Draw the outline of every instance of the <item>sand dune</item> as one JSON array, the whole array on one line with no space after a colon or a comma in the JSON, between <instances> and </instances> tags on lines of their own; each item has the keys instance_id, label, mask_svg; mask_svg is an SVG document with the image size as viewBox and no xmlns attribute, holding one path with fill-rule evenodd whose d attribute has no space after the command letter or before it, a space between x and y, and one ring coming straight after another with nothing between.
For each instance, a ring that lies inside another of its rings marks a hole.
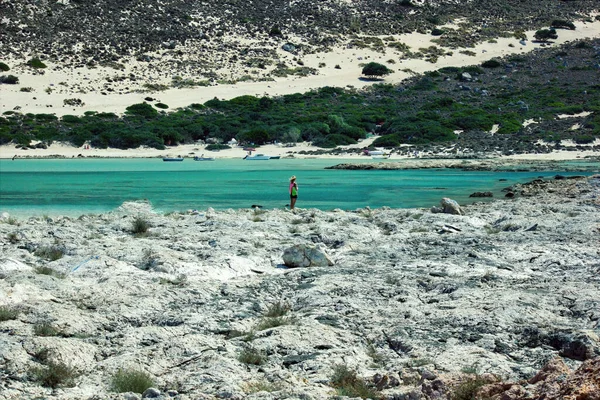
<instances>
[{"instance_id":1,"label":"sand dune","mask_svg":"<svg viewBox=\"0 0 600 400\"><path fill-rule=\"evenodd\" d=\"M415 73L421 73L449 66L461 66L477 64L495 57L528 52L540 48L541 44L528 41L523 46L516 38L498 38L495 43L486 42L469 49L452 49L442 48L448 55L440 57L435 64L421 59L400 60L401 52L392 48L387 48L382 52L366 49L336 47L330 52L304 55L302 59L305 66L319 69L316 76L278 78L274 81L260 82L248 82L150 92L143 84L158 84L167 85L171 83L172 73L158 74L145 63L131 60L124 65L125 69L120 71L107 67L64 69L48 62L48 68L40 72L18 64L23 60L6 60L14 66L10 73L19 76L20 85L1 85L0 112L12 110L35 113L53 113L57 115L78 114L89 111L122 113L127 106L144 101L148 96L167 105L172 109L195 103L203 103L213 98L228 99L243 95L274 96L303 92L326 86L362 88L374 83L360 79L362 64L372 61L388 64L395 72L385 78L385 83L398 83ZM577 30L559 30L559 37L552 46L579 39L600 37L600 22L576 22ZM417 33L395 35L396 40L409 46L413 52L433 45L434 36ZM108 79L133 74L141 78L135 81L111 82L111 92L104 90ZM66 106L63 101L74 98L80 99L85 104L81 107ZM295 56L280 49L278 53L282 60L292 63ZM232 79L239 78L246 72L241 69L228 71ZM526 32L527 38L532 38L535 31ZM31 88L31 92L19 91L24 87ZM471 55L462 54L460 50L469 50Z\"/></svg>"}]
</instances>

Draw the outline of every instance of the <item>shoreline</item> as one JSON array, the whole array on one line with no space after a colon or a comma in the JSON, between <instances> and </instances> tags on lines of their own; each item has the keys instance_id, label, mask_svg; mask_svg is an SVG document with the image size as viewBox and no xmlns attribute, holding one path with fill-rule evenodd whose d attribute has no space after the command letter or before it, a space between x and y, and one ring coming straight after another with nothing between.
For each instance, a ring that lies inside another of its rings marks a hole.
<instances>
[{"instance_id":1,"label":"shoreline","mask_svg":"<svg viewBox=\"0 0 600 400\"><path fill-rule=\"evenodd\" d=\"M291 147L286 147L278 145L266 145L257 147L253 154L264 154L283 158L304 159L355 159L361 162L384 162L410 160L434 160L438 159L455 160L471 160L494 159L516 162L523 161L571 161L600 158L600 151L588 150L554 150L549 153L528 153L508 155L503 155L496 153L487 153L483 154L469 153L462 156L453 155L448 152L421 152L417 157L405 154L398 154L395 150L382 150L391 155L388 159L378 160L362 154L360 150L371 145L375 137L371 137L353 145L341 146L335 149L326 149L312 146L306 142L297 144ZM163 150L151 148L141 148L124 150L111 148L103 149L77 147L59 143L54 143L44 149L37 148L21 149L12 144L0 145L0 158L5 160L16 159L122 159L180 157L192 161L195 156L213 157L217 161L223 159L242 159L247 153L241 146L217 151L204 150L204 144L188 144L169 147ZM325 154L314 154L321 152ZM335 154L330 153L335 150Z\"/></svg>"}]
</instances>

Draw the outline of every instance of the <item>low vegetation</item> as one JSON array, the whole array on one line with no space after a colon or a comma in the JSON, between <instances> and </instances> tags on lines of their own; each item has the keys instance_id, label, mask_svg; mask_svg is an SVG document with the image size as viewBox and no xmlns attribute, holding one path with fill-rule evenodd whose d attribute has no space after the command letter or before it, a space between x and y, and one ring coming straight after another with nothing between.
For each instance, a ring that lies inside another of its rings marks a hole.
<instances>
[{"instance_id":1,"label":"low vegetation","mask_svg":"<svg viewBox=\"0 0 600 400\"><path fill-rule=\"evenodd\" d=\"M44 367L35 367L30 370L30 374L34 380L43 386L51 388L66 387L71 387L75 385L74 380L79 375L74 369L63 363L50 361L46 361Z\"/></svg>"},{"instance_id":2,"label":"low vegetation","mask_svg":"<svg viewBox=\"0 0 600 400\"><path fill-rule=\"evenodd\" d=\"M111 385L111 390L118 393L131 392L142 394L148 388L155 386L154 382L151 376L145 372L133 369L128 369L124 370L120 369L112 376Z\"/></svg>"},{"instance_id":3,"label":"low vegetation","mask_svg":"<svg viewBox=\"0 0 600 400\"><path fill-rule=\"evenodd\" d=\"M252 347L247 347L240 352L238 356L238 361L246 364L253 365L263 365L267 359L266 355L262 352Z\"/></svg>"},{"instance_id":4,"label":"low vegetation","mask_svg":"<svg viewBox=\"0 0 600 400\"><path fill-rule=\"evenodd\" d=\"M17 318L19 314L19 312L16 308L8 306L0 306L0 322L11 320L13 320Z\"/></svg>"},{"instance_id":5,"label":"low vegetation","mask_svg":"<svg viewBox=\"0 0 600 400\"><path fill-rule=\"evenodd\" d=\"M63 336L63 332L51 324L47 322L41 322L43 323L38 323L34 325L33 329L35 336L48 337Z\"/></svg>"},{"instance_id":6,"label":"low vegetation","mask_svg":"<svg viewBox=\"0 0 600 400\"><path fill-rule=\"evenodd\" d=\"M37 257L43 258L49 261L55 261L63 257L66 251L61 247L56 245L50 246L43 246L35 250L34 255L39 256Z\"/></svg>"},{"instance_id":7,"label":"low vegetation","mask_svg":"<svg viewBox=\"0 0 600 400\"><path fill-rule=\"evenodd\" d=\"M37 274L44 275L52 276L61 279L65 277L65 274L61 272L57 271L52 268L45 266L37 266L33 269Z\"/></svg>"},{"instance_id":8,"label":"low vegetation","mask_svg":"<svg viewBox=\"0 0 600 400\"><path fill-rule=\"evenodd\" d=\"M35 69L42 69L47 67L48 66L39 59L40 58L34 57L27 61L27 65Z\"/></svg>"},{"instance_id":9,"label":"low vegetation","mask_svg":"<svg viewBox=\"0 0 600 400\"><path fill-rule=\"evenodd\" d=\"M333 375L330 380L331 386L335 388L339 396L358 397L365 399L379 399L382 397L375 388L370 385L362 378L358 376L356 371L348 368L346 365L338 365L334 367Z\"/></svg>"},{"instance_id":10,"label":"low vegetation","mask_svg":"<svg viewBox=\"0 0 600 400\"><path fill-rule=\"evenodd\" d=\"M478 376L476 376L461 383L452 390L451 396L451 400L468 400L477 399L477 393L479 389L487 383L485 380Z\"/></svg>"},{"instance_id":11,"label":"low vegetation","mask_svg":"<svg viewBox=\"0 0 600 400\"><path fill-rule=\"evenodd\" d=\"M26 148L35 140L47 144L54 141L69 142L77 146L87 143L96 148L131 148L146 146L162 149L167 145L205 141L209 151L230 148L224 144L235 137L240 144L255 146L274 141L283 142L306 141L323 148L356 143L371 133L379 135L374 146L393 147L408 144L422 147L456 142L456 151L468 146L472 150L508 149L518 153L540 146L538 141L555 142L569 138L580 144L590 143L600 136L600 86L596 84L594 47L598 40L572 43L559 49L549 48L531 54L488 60L480 66L442 68L422 75L413 74L400 85L376 84L362 90L325 87L307 92L273 97L240 96L229 100L212 99L202 104L193 104L183 109L160 111L149 103L140 103L129 106L124 115L89 111L81 115L24 114L11 110L0 116L0 145L11 142ZM556 114L575 114L583 111L591 112L576 131L571 130L566 121L557 121ZM438 48L434 46L426 50L429 57L439 56ZM500 126L496 136L484 135L495 125ZM533 119L539 122L524 129L523 121ZM367 70L368 76L378 76L379 70ZM466 72L472 77L465 81Z\"/></svg>"},{"instance_id":12,"label":"low vegetation","mask_svg":"<svg viewBox=\"0 0 600 400\"><path fill-rule=\"evenodd\" d=\"M132 222L131 232L135 235L138 236L143 236L147 235L150 227L150 224L145 218L141 217L136 217Z\"/></svg>"}]
</instances>

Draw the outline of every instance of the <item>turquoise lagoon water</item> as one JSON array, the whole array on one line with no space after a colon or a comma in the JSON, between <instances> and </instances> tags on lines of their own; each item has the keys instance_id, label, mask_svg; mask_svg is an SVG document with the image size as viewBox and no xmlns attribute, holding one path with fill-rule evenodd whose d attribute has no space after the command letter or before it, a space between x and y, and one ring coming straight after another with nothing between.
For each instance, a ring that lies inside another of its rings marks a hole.
<instances>
[{"instance_id":1,"label":"turquoise lagoon water","mask_svg":"<svg viewBox=\"0 0 600 400\"><path fill-rule=\"evenodd\" d=\"M288 204L288 180L291 175L297 175L300 191L297 207L327 210L336 208L347 209L388 206L394 208L430 207L438 204L441 197L450 197L464 204L480 200L467 197L475 191L492 191L496 198L503 197L501 189L518 182L524 182L540 176L550 177L556 174L571 175L580 173L546 172L469 172L448 169L371 171L327 170L323 168L349 160L299 159L287 159L263 161L253 161L222 159L210 162L196 162L188 158L183 162L168 163L157 159L21 159L16 161L0 160L0 212L6 211L13 215L78 215L113 210L126 201L146 199L159 211L179 211L212 207L216 209L245 208L255 204L268 208L282 208Z\"/></svg>"}]
</instances>

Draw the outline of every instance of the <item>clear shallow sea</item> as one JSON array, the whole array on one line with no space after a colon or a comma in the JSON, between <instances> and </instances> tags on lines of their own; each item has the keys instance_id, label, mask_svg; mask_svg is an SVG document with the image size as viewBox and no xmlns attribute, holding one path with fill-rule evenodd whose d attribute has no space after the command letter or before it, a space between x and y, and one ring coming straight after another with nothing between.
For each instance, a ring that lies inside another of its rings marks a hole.
<instances>
[{"instance_id":1,"label":"clear shallow sea","mask_svg":"<svg viewBox=\"0 0 600 400\"><path fill-rule=\"evenodd\" d=\"M212 207L216 209L245 208L255 204L268 208L280 208L288 204L288 180L291 175L297 175L300 190L297 206L303 208L318 208L323 210L389 206L395 208L430 207L438 204L441 197L450 197L464 204L482 200L467 197L475 191L493 191L495 198L503 197L501 189L519 182L524 182L540 176L551 177L557 174L568 175L582 175L560 171L540 172L469 172L447 169L376 171L325 170L326 166L336 165L347 160L303 159L287 159L263 161L227 160L223 159L210 162L196 162L188 158L184 162L165 162L155 159L62 159L0 160L0 212L6 211L13 215L75 215L111 211L126 201L148 199L158 211L179 211Z\"/></svg>"}]
</instances>

